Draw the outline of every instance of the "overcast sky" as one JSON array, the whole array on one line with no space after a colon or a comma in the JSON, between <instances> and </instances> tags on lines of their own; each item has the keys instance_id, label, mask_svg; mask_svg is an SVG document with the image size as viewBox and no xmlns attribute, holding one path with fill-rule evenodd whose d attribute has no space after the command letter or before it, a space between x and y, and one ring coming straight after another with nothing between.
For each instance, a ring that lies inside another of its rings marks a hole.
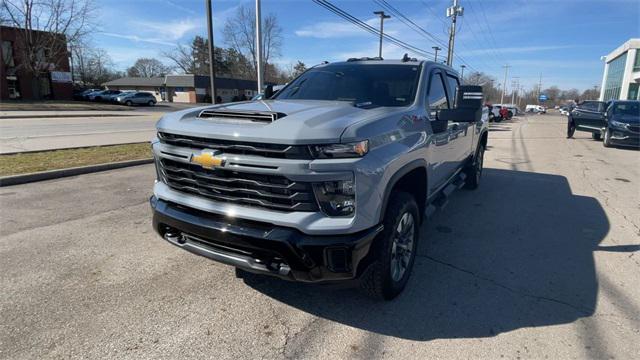
<instances>
[{"instance_id":1,"label":"overcast sky","mask_svg":"<svg viewBox=\"0 0 640 360\"><path fill-rule=\"evenodd\" d=\"M470 67L490 74L502 82L504 64L511 64L508 85L515 76L528 88L534 85L542 73L543 88L554 85L564 88L574 87L582 90L601 84L603 66L600 57L608 53L630 38L640 36L640 0L606 0L597 1L559 0L499 1L459 0L465 11L459 22L455 51ZM107 50L118 68L124 70L140 57L154 57L166 62L159 53L181 43L186 44L196 35L206 35L205 0L101 0L98 20L102 30L94 36L94 45ZM333 62L351 57L377 56L378 38L345 21L309 0L262 0L262 14L275 13L283 29L284 43L281 56L274 62L285 65L301 60L309 66L325 60ZM448 38L447 31L449 22L444 11L451 1L439 0L386 0L445 45ZM433 39L409 28L395 16L385 22L385 32L405 42L422 49L432 51L431 47L437 45ZM225 46L221 31L225 21L242 5L253 7L254 1L219 1L213 0L215 38L216 46ZM371 12L382 9L372 0L338 1L332 0L334 4L358 18L377 27L379 22ZM385 43L384 58L400 58L407 50ZM461 61L454 63L458 70Z\"/></svg>"}]
</instances>

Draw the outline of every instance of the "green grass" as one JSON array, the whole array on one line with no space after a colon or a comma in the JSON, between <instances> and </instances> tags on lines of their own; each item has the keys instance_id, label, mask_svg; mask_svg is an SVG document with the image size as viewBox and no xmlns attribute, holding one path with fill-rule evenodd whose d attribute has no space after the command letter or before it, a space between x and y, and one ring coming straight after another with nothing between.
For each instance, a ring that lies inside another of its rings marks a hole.
<instances>
[{"instance_id":1,"label":"green grass","mask_svg":"<svg viewBox=\"0 0 640 360\"><path fill-rule=\"evenodd\" d=\"M84 148L37 152L20 154L0 155L0 176L6 176L83 166L92 165L131 160L148 159L152 157L151 148L149 143L137 143L131 144L89 147Z\"/></svg>"}]
</instances>

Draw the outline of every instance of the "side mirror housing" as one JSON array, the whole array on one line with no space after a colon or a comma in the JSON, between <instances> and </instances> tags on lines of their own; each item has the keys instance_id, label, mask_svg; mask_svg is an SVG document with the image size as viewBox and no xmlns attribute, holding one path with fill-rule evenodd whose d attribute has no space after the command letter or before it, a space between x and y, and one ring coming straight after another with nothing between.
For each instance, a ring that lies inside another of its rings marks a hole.
<instances>
[{"instance_id":1,"label":"side mirror housing","mask_svg":"<svg viewBox=\"0 0 640 360\"><path fill-rule=\"evenodd\" d=\"M272 85L267 85L265 88L263 98L263 100L270 99L273 95L274 94L273 87Z\"/></svg>"},{"instance_id":2,"label":"side mirror housing","mask_svg":"<svg viewBox=\"0 0 640 360\"><path fill-rule=\"evenodd\" d=\"M483 94L481 86L468 85L458 86L455 107L454 109L443 109L438 112L438 119L443 121L462 122L477 122L481 121L482 115L482 110Z\"/></svg>"}]
</instances>

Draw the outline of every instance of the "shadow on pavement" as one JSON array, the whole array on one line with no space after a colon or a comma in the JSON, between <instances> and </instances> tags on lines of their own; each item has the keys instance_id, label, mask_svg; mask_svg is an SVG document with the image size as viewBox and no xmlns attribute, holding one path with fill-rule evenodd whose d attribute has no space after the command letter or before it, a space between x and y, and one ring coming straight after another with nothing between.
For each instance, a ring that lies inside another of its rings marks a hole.
<instances>
[{"instance_id":1,"label":"shadow on pavement","mask_svg":"<svg viewBox=\"0 0 640 360\"><path fill-rule=\"evenodd\" d=\"M476 192L460 191L452 198L447 207L423 226L419 253L410 282L405 292L392 302L373 301L353 289L337 289L288 282L263 276L248 276L243 280L251 287L277 300L314 315L350 326L379 334L420 341L442 338L486 337L521 328L565 324L594 314L598 290L593 251L639 251L635 246L600 247L599 243L609 231L609 222L597 199L572 194L569 184L562 176L486 168L481 186Z\"/></svg>"}]
</instances>

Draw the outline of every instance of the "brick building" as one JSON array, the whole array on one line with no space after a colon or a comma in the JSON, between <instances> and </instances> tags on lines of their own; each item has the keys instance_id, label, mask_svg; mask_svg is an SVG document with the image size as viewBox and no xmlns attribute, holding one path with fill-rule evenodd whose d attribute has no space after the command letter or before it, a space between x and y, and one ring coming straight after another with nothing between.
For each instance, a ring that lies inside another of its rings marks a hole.
<instances>
[{"instance_id":1,"label":"brick building","mask_svg":"<svg viewBox=\"0 0 640 360\"><path fill-rule=\"evenodd\" d=\"M22 67L23 61L21 57L23 53L21 37L24 36L24 29L4 26L0 26L0 100L17 99L31 100L37 98L39 94L44 99L68 100L72 99L73 88L68 55L66 51L62 53L55 59L44 60L42 65L46 72L38 81ZM59 47L66 49L66 39L64 35L33 31L34 36L45 36L52 41L60 42ZM35 54L45 59L49 57L44 48L39 51Z\"/></svg>"}]
</instances>

